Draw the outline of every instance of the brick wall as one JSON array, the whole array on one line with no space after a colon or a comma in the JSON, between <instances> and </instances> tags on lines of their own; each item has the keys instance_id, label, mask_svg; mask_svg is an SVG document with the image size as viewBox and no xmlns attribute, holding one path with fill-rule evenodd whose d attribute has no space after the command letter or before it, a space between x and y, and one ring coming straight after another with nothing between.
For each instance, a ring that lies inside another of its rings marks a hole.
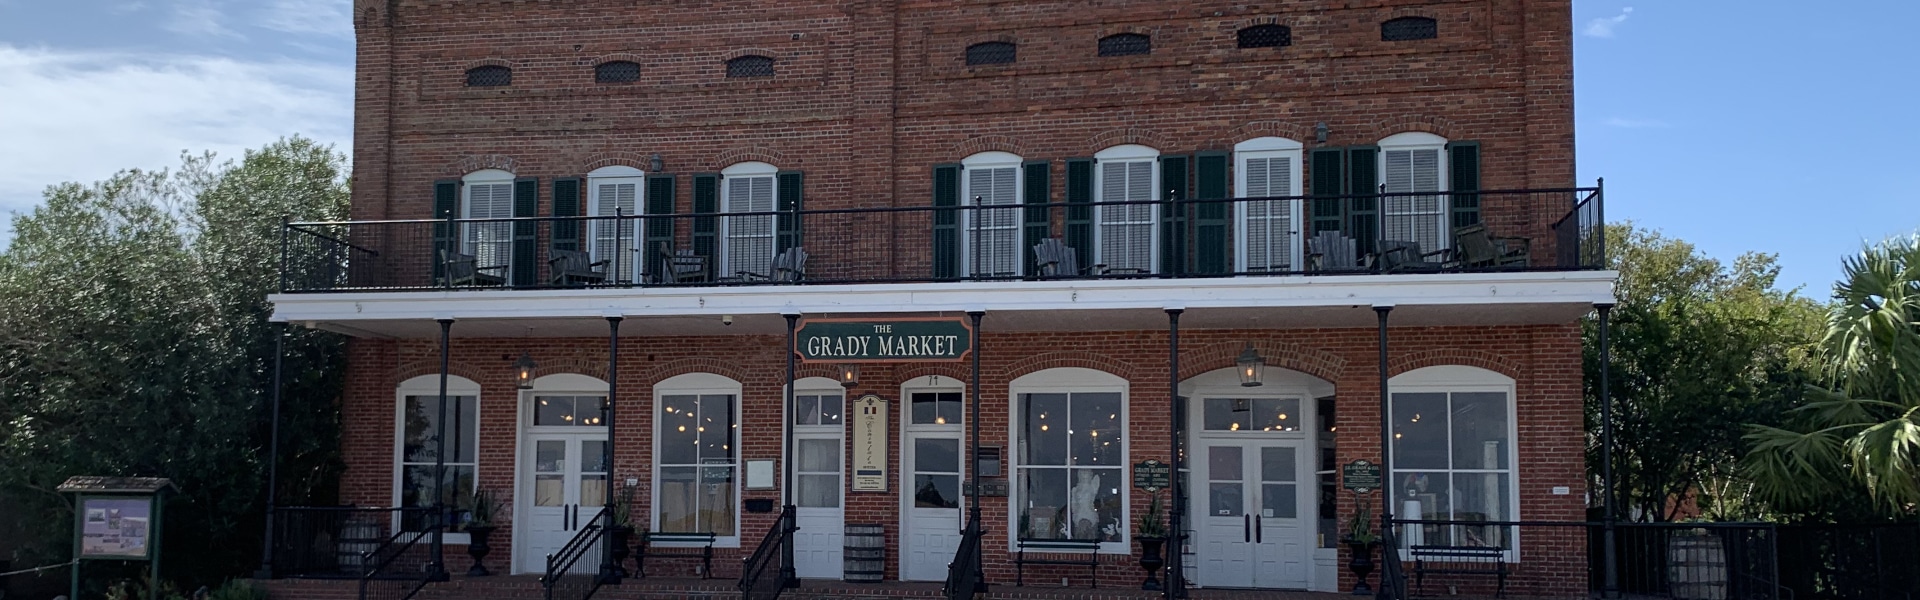
<instances>
[{"instance_id":1,"label":"brick wall","mask_svg":"<svg viewBox=\"0 0 1920 600\"><path fill-rule=\"evenodd\" d=\"M1395 329L1390 332L1393 373L1437 365L1467 365L1495 371L1517 380L1520 519L1576 522L1584 518L1584 446L1577 325ZM642 479L635 522L648 522L654 404L653 383L682 373L705 372L730 377L743 385L742 460L781 458L780 411L785 374L780 336L659 338L642 336L623 339L616 439L616 477ZM1164 330L1071 333L984 333L982 343L982 444L1006 446L1011 416L1008 399L1010 381L1022 375L1054 367L1084 367L1112 373L1129 381L1129 462L1167 458L1167 340ZM1183 330L1181 379L1230 366L1244 344L1251 341L1268 358L1270 367L1297 370L1332 382L1336 389L1337 461L1378 458L1377 346L1371 329ZM408 378L438 373L437 344L426 341L353 340L351 385L344 403L346 473L342 497L366 506L392 503L395 386ZM454 339L450 372L481 384L479 484L512 502L517 400L512 363L524 349L541 365L541 374L568 372L605 376L605 339ZM967 381L965 364L863 366L860 383L849 395L875 393L895 403L888 448L900 448L899 392L902 381L933 374ZM888 579L899 577L899 454L889 464L891 494L848 493L845 523L886 523L889 553ZM1572 568L1529 583L1534 558L1559 557L1577 566L1585 547L1557 545L1528 541L1521 551L1527 562L1513 588L1547 592L1570 585L1583 590ZM987 572L993 581L1010 581L1005 498L986 498L982 508L992 532L987 539ZM1130 557L1107 556L1102 580L1127 581L1140 575ZM743 537L753 540L771 526L773 514L746 514L741 518ZM1069 575L1084 583L1084 568L1030 568L1027 576L1045 582ZM495 569L508 568L511 527L506 522L496 536ZM737 576L739 551L726 550L715 562L719 576ZM798 376L833 376L826 365L803 365ZM1128 497L1135 514L1146 509L1147 495L1136 490ZM778 498L778 491L747 491L744 498ZM1350 499L1342 498L1341 519L1354 510ZM1568 496L1550 493L1555 485L1571 488ZM661 570L691 574L684 566Z\"/></svg>"}]
</instances>

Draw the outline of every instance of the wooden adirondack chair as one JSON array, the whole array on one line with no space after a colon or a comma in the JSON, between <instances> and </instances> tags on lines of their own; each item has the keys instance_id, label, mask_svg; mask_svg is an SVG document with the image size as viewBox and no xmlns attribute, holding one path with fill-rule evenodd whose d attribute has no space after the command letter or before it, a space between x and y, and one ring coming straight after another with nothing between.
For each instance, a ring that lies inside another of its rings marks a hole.
<instances>
[{"instance_id":1,"label":"wooden adirondack chair","mask_svg":"<svg viewBox=\"0 0 1920 600\"><path fill-rule=\"evenodd\" d=\"M509 265L479 266L475 255L456 253L443 248L439 250L439 258L444 269L440 284L456 287L479 286L501 286L506 284L506 271ZM497 275L490 271L499 271Z\"/></svg>"},{"instance_id":2,"label":"wooden adirondack chair","mask_svg":"<svg viewBox=\"0 0 1920 600\"><path fill-rule=\"evenodd\" d=\"M1527 267L1529 262L1530 239L1522 237L1497 237L1490 234L1483 223L1456 228L1454 232L1459 263L1467 268Z\"/></svg>"},{"instance_id":3,"label":"wooden adirondack chair","mask_svg":"<svg viewBox=\"0 0 1920 600\"><path fill-rule=\"evenodd\" d=\"M586 252L574 250L551 249L549 261L550 284L563 286L597 284L606 281L607 274L599 269L610 264L611 260L592 261L590 255Z\"/></svg>"},{"instance_id":4,"label":"wooden adirondack chair","mask_svg":"<svg viewBox=\"0 0 1920 600\"><path fill-rule=\"evenodd\" d=\"M1413 241L1381 240L1380 245L1380 262L1383 272L1391 273L1398 272L1438 272L1450 264L1451 251L1446 249L1423 253L1418 242Z\"/></svg>"},{"instance_id":5,"label":"wooden adirondack chair","mask_svg":"<svg viewBox=\"0 0 1920 600\"><path fill-rule=\"evenodd\" d=\"M741 281L762 282L783 282L787 283L798 282L804 279L805 273L805 266L808 256L805 250L799 247L793 247L779 253L770 264L769 268L772 273L764 274L743 271L736 274Z\"/></svg>"},{"instance_id":6,"label":"wooden adirondack chair","mask_svg":"<svg viewBox=\"0 0 1920 600\"><path fill-rule=\"evenodd\" d=\"M1309 270L1326 272L1359 271L1368 269L1365 259L1358 253L1356 241L1337 231L1322 231L1307 239L1308 252L1307 263Z\"/></svg>"},{"instance_id":7,"label":"wooden adirondack chair","mask_svg":"<svg viewBox=\"0 0 1920 600\"><path fill-rule=\"evenodd\" d=\"M656 254L661 262L658 269L654 270L655 283L674 284L703 282L708 280L707 265L707 257L695 254L691 249L674 250L667 242L660 242L657 246Z\"/></svg>"},{"instance_id":8,"label":"wooden adirondack chair","mask_svg":"<svg viewBox=\"0 0 1920 600\"><path fill-rule=\"evenodd\" d=\"M1044 278L1074 277L1084 274L1078 265L1077 250L1066 245L1058 238L1046 238L1032 248L1035 254L1038 276Z\"/></svg>"}]
</instances>

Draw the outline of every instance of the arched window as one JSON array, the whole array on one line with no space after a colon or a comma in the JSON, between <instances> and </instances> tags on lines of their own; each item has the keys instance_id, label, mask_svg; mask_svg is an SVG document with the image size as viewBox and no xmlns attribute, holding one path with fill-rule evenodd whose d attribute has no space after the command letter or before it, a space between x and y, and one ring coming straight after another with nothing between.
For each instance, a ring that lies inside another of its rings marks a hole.
<instances>
[{"instance_id":1,"label":"arched window","mask_svg":"<svg viewBox=\"0 0 1920 600\"><path fill-rule=\"evenodd\" d=\"M1291 33L1289 27L1275 24L1263 24L1240 29L1237 33L1237 43L1239 48L1249 48L1282 47L1291 45Z\"/></svg>"},{"instance_id":2,"label":"arched window","mask_svg":"<svg viewBox=\"0 0 1920 600\"><path fill-rule=\"evenodd\" d=\"M727 61L727 77L732 78L757 77L770 77L775 75L774 64L774 59L766 56L750 55L735 58Z\"/></svg>"},{"instance_id":3,"label":"arched window","mask_svg":"<svg viewBox=\"0 0 1920 600\"><path fill-rule=\"evenodd\" d=\"M473 494L477 489L479 384L461 376L447 376L445 403L441 401L440 375L415 376L396 387L397 411L394 481L395 507L426 508L436 504L435 492L449 500L455 515L471 514ZM406 531L421 531L429 524L425 518L407 516L398 525ZM436 489L436 456L443 452L446 476L441 489ZM466 517L457 517L447 536L464 536Z\"/></svg>"},{"instance_id":4,"label":"arched window","mask_svg":"<svg viewBox=\"0 0 1920 600\"><path fill-rule=\"evenodd\" d=\"M1129 33L1123 33L1108 36L1099 40L1098 47L1098 55L1103 57L1151 54L1151 41L1149 36L1143 34Z\"/></svg>"},{"instance_id":5,"label":"arched window","mask_svg":"<svg viewBox=\"0 0 1920 600\"><path fill-rule=\"evenodd\" d=\"M1140 145L1120 145L1096 153L1096 202L1094 240L1090 264L1106 266L1108 274L1146 274L1158 272L1159 204L1132 204L1109 206L1103 203L1135 202L1161 200L1159 171L1156 167L1159 155L1156 149ZM1081 256L1086 257L1089 253L1082 251Z\"/></svg>"},{"instance_id":6,"label":"arched window","mask_svg":"<svg viewBox=\"0 0 1920 600\"><path fill-rule=\"evenodd\" d=\"M729 216L720 218L720 269L716 272L728 277L742 272L768 275L776 250L776 233L778 229L778 217L769 214ZM776 166L762 162L741 162L728 167L722 171L721 213L770 213L776 210Z\"/></svg>"},{"instance_id":7,"label":"arched window","mask_svg":"<svg viewBox=\"0 0 1920 600\"><path fill-rule=\"evenodd\" d=\"M1015 539L1096 539L1102 542L1099 553L1127 553L1129 536L1127 465L1128 381L1118 376L1093 369L1067 367L1042 370L1011 381L1013 458L1014 498L1009 502L1011 526Z\"/></svg>"},{"instance_id":8,"label":"arched window","mask_svg":"<svg viewBox=\"0 0 1920 600\"><path fill-rule=\"evenodd\" d=\"M638 81L640 74L640 67L637 63L630 61L611 61L595 66L595 81L602 84L619 83L629 83Z\"/></svg>"},{"instance_id":9,"label":"arched window","mask_svg":"<svg viewBox=\"0 0 1920 600\"><path fill-rule=\"evenodd\" d=\"M1006 42L984 42L969 46L966 50L965 59L968 66L1003 64L1010 64L1016 62L1017 48L1015 44Z\"/></svg>"},{"instance_id":10,"label":"arched window","mask_svg":"<svg viewBox=\"0 0 1920 600\"><path fill-rule=\"evenodd\" d=\"M1389 382L1392 443L1389 481L1391 498L1403 499L1395 508L1404 509L1405 518L1441 521L1516 521L1525 517L1518 513L1516 429L1513 379L1498 373L1474 367L1451 365L1421 368L1393 377ZM1514 529L1503 526L1411 526L1403 534L1407 544L1515 548Z\"/></svg>"},{"instance_id":11,"label":"arched window","mask_svg":"<svg viewBox=\"0 0 1920 600\"><path fill-rule=\"evenodd\" d=\"M960 260L969 275L988 277L1011 277L1021 275L1022 263L1021 210L1016 208L1022 201L1020 157L1006 152L982 152L962 160L961 203L965 206L987 206L1005 206L1009 208L968 211L962 213L963 243Z\"/></svg>"},{"instance_id":12,"label":"arched window","mask_svg":"<svg viewBox=\"0 0 1920 600\"><path fill-rule=\"evenodd\" d=\"M1237 231L1236 263L1246 272L1285 272L1305 270L1302 254L1301 176L1303 145L1298 141L1276 137L1261 137L1242 142L1235 145L1235 184L1236 198L1282 198L1286 199L1234 203Z\"/></svg>"},{"instance_id":13,"label":"arched window","mask_svg":"<svg viewBox=\"0 0 1920 600\"><path fill-rule=\"evenodd\" d=\"M1415 243L1422 254L1448 248L1452 238L1447 219L1449 199L1443 194L1420 194L1424 192L1442 192L1447 190L1445 138L1426 132L1405 132L1382 139L1379 143L1379 179L1388 195L1382 199L1380 217L1380 239L1385 242Z\"/></svg>"},{"instance_id":14,"label":"arched window","mask_svg":"<svg viewBox=\"0 0 1920 600\"><path fill-rule=\"evenodd\" d=\"M466 87L492 87L509 86L511 82L511 69L505 66L487 65L472 68L466 71Z\"/></svg>"},{"instance_id":15,"label":"arched window","mask_svg":"<svg viewBox=\"0 0 1920 600\"><path fill-rule=\"evenodd\" d=\"M1386 21L1381 24L1381 41L1404 41L1430 39L1437 38L1437 24L1436 19L1410 16L1397 18Z\"/></svg>"},{"instance_id":16,"label":"arched window","mask_svg":"<svg viewBox=\"0 0 1920 600\"><path fill-rule=\"evenodd\" d=\"M739 437L741 383L732 379L711 373L689 373L671 377L655 384L655 446L653 531L673 533L715 533L717 547L739 547Z\"/></svg>"},{"instance_id":17,"label":"arched window","mask_svg":"<svg viewBox=\"0 0 1920 600\"><path fill-rule=\"evenodd\" d=\"M644 206L644 171L623 164L597 168L587 175L587 216L596 217L632 216L640 214ZM637 280L644 266L639 253L633 251L641 246L633 219L595 219L588 223L590 244L588 248L592 262L605 262L609 271L616 262L622 267L617 279L623 281Z\"/></svg>"}]
</instances>

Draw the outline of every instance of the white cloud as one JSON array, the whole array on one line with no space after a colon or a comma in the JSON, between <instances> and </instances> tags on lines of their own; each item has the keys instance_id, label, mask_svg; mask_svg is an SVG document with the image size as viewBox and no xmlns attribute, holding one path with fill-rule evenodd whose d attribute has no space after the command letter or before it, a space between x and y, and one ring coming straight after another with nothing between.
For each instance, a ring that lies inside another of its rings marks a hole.
<instances>
[{"instance_id":1,"label":"white cloud","mask_svg":"<svg viewBox=\"0 0 1920 600\"><path fill-rule=\"evenodd\" d=\"M239 39L245 39L242 35L223 24L227 12L220 7L215 6L211 0L177 0L167 18L163 21L162 26L166 30L177 34L189 36L221 37Z\"/></svg>"},{"instance_id":2,"label":"white cloud","mask_svg":"<svg viewBox=\"0 0 1920 600\"><path fill-rule=\"evenodd\" d=\"M1585 35L1600 38L1613 38L1616 27L1627 21L1633 11L1633 7L1629 6L1623 8L1617 16L1592 19L1584 30Z\"/></svg>"},{"instance_id":3,"label":"white cloud","mask_svg":"<svg viewBox=\"0 0 1920 600\"><path fill-rule=\"evenodd\" d=\"M347 39L351 39L353 35L350 0L273 0L258 15L254 23L263 28L279 32L306 35L316 35Z\"/></svg>"},{"instance_id":4,"label":"white cloud","mask_svg":"<svg viewBox=\"0 0 1920 600\"><path fill-rule=\"evenodd\" d=\"M352 66L282 60L250 62L219 57L25 49L0 43L0 72L9 73L6 93L0 96L0 128L6 142L0 145L0 213L31 209L47 186L67 181L91 182L128 168L165 168L177 165L180 151L213 150L225 158L239 159L242 151L297 132L347 152L351 146Z\"/></svg>"},{"instance_id":5,"label":"white cloud","mask_svg":"<svg viewBox=\"0 0 1920 600\"><path fill-rule=\"evenodd\" d=\"M1665 128L1671 126L1663 121L1648 119L1640 119L1620 117L1613 117L1606 120L1605 124L1610 127L1634 129L1653 128Z\"/></svg>"}]
</instances>

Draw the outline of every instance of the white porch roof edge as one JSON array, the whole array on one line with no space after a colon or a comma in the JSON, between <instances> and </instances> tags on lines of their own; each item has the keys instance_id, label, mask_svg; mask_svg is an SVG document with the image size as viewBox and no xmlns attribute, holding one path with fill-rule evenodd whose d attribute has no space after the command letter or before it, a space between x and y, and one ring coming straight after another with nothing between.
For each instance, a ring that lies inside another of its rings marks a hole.
<instances>
[{"instance_id":1,"label":"white porch roof edge","mask_svg":"<svg viewBox=\"0 0 1920 600\"><path fill-rule=\"evenodd\" d=\"M805 314L957 313L985 308L988 312L1138 310L1181 306L1190 311L1213 308L1255 308L1393 306L1582 305L1614 302L1615 271L1363 275L1178 279L1061 280L933 283L542 290L433 291L273 294L274 322L351 324L355 321L598 318L616 314L631 317L730 315L776 315L797 310Z\"/></svg>"}]
</instances>

